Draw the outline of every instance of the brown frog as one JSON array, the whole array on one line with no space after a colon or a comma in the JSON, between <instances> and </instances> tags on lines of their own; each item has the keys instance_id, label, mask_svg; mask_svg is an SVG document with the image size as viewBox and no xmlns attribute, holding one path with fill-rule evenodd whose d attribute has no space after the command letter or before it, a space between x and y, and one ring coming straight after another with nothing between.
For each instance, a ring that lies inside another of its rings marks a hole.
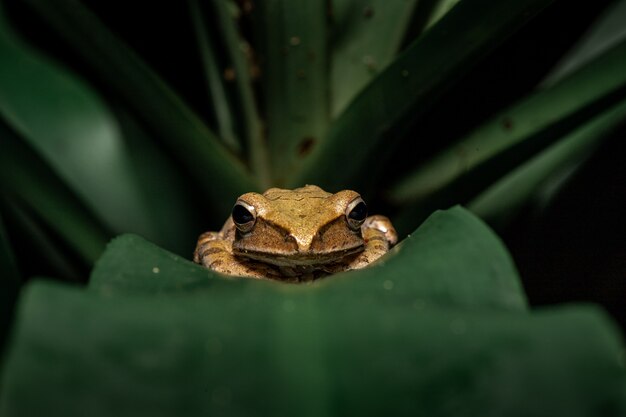
<instances>
[{"instance_id":1,"label":"brown frog","mask_svg":"<svg viewBox=\"0 0 626 417\"><path fill-rule=\"evenodd\" d=\"M380 215L367 216L367 207L360 195L354 191L346 190L334 194L326 192L317 186L308 185L294 190L271 188L262 194L246 193L239 197L227 221L219 232L206 232L199 237L194 256L194 261L223 274L256 278L265 278L292 281L307 281L333 273L365 267L385 254L397 241L397 234L388 218Z\"/></svg>"}]
</instances>

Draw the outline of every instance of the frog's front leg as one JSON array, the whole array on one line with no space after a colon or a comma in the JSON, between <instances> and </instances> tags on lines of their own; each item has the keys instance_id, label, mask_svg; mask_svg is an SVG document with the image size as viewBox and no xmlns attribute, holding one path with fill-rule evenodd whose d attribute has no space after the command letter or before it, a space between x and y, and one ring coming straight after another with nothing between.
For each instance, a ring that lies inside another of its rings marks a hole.
<instances>
[{"instance_id":1,"label":"frog's front leg","mask_svg":"<svg viewBox=\"0 0 626 417\"><path fill-rule=\"evenodd\" d=\"M396 230L386 216L378 215L374 215L367 218L361 228L362 235L364 240L364 250L345 266L344 270L358 269L363 268L375 261L388 252L391 247L396 244L398 239Z\"/></svg>"},{"instance_id":2,"label":"frog's front leg","mask_svg":"<svg viewBox=\"0 0 626 417\"><path fill-rule=\"evenodd\" d=\"M223 232L206 232L199 236L194 255L194 262L198 263L212 270L226 275L237 276L241 276L261 279L274 277L277 273L270 266L256 262L242 260L233 255L232 250L232 241L225 239Z\"/></svg>"}]
</instances>

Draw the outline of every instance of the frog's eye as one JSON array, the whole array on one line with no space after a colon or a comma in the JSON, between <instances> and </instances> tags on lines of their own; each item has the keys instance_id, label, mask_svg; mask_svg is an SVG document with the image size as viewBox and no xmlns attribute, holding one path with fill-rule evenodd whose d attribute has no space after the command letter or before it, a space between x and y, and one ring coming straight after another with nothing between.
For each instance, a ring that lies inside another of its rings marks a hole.
<instances>
[{"instance_id":1,"label":"frog's eye","mask_svg":"<svg viewBox=\"0 0 626 417\"><path fill-rule=\"evenodd\" d=\"M346 209L346 219L350 227L354 230L358 230L361 226L365 220L367 216L367 207L365 203L362 198L358 197L349 204Z\"/></svg>"},{"instance_id":2,"label":"frog's eye","mask_svg":"<svg viewBox=\"0 0 626 417\"><path fill-rule=\"evenodd\" d=\"M232 213L232 218L238 230L244 233L249 232L255 224L256 216L254 207L242 201L238 201L233 208Z\"/></svg>"}]
</instances>

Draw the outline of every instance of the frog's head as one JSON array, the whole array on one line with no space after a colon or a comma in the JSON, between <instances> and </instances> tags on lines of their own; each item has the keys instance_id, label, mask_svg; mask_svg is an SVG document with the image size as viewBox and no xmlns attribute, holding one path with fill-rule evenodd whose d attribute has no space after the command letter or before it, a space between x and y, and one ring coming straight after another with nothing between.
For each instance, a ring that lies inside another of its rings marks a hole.
<instances>
[{"instance_id":1,"label":"frog's head","mask_svg":"<svg viewBox=\"0 0 626 417\"><path fill-rule=\"evenodd\" d=\"M361 232L361 227L367 216L367 207L358 193L350 190L341 191L335 194L328 193L315 186L308 186L292 190L272 188L262 194L254 193L247 193L238 198L232 212L232 218L237 230L232 250L236 255L280 266L309 266L333 263L363 250L364 243Z\"/></svg>"}]
</instances>

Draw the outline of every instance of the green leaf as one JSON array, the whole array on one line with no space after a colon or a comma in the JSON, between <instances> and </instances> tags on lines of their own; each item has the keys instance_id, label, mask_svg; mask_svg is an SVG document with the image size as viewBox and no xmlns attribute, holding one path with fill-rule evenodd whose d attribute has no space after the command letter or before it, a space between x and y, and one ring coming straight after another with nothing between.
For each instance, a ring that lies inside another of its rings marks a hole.
<instances>
[{"instance_id":1,"label":"green leaf","mask_svg":"<svg viewBox=\"0 0 626 417\"><path fill-rule=\"evenodd\" d=\"M624 22L626 18L626 2L622 1L617 1L610 5L595 22L579 42L560 61L542 83L543 88L550 87L574 72L626 38L626 26Z\"/></svg>"},{"instance_id":2,"label":"green leaf","mask_svg":"<svg viewBox=\"0 0 626 417\"><path fill-rule=\"evenodd\" d=\"M228 143L237 143L236 149L240 148L238 135L245 139L245 150L252 170L256 175L261 188L265 189L270 187L270 176L267 151L263 136L263 129L256 106L251 77L251 48L238 33L237 21L240 17L240 12L236 4L229 0L216 0L208 3L208 10L204 9L197 0L189 0L191 17L195 28L206 76L209 86L209 95L212 101L221 136L224 138L229 137ZM215 26L211 32L208 26Z\"/></svg>"},{"instance_id":3,"label":"green leaf","mask_svg":"<svg viewBox=\"0 0 626 417\"><path fill-rule=\"evenodd\" d=\"M338 116L361 89L373 79L375 75L386 68L399 49L417 1L413 0L339 0L333 2L332 17L330 82L331 86L331 113L334 117Z\"/></svg>"},{"instance_id":4,"label":"green leaf","mask_svg":"<svg viewBox=\"0 0 626 417\"><path fill-rule=\"evenodd\" d=\"M349 415L526 416L530 415L571 416L623 415L626 377L618 332L601 312L591 307L576 307L526 314L486 311L445 309L431 304L416 308L409 303L380 303L382 290L356 294L320 292L313 286L274 285L247 280L221 281L221 285L172 296L104 294L39 282L28 286L21 299L16 328L2 378L0 416L91 416L148 414L152 416L257 415ZM353 289L358 290L359 280L353 280Z\"/></svg>"},{"instance_id":5,"label":"green leaf","mask_svg":"<svg viewBox=\"0 0 626 417\"><path fill-rule=\"evenodd\" d=\"M164 153L153 138L127 109L115 106L114 111L124 137L127 138L127 154L133 165L133 171L140 186L141 197L146 202L147 208L142 214L151 224L157 226L152 234L142 236L164 247L177 253L184 254L192 252L197 238L198 232L202 227L200 220L203 213L197 206L197 200L190 191L188 176L184 175L179 166Z\"/></svg>"},{"instance_id":6,"label":"green leaf","mask_svg":"<svg viewBox=\"0 0 626 417\"><path fill-rule=\"evenodd\" d=\"M593 150L611 129L626 119L626 99L617 105L601 114L566 136L532 159L512 171L485 190L468 204L469 209L492 224L501 224L514 215L529 198L550 178L565 170L570 171L571 167L579 164L592 154Z\"/></svg>"},{"instance_id":7,"label":"green leaf","mask_svg":"<svg viewBox=\"0 0 626 417\"><path fill-rule=\"evenodd\" d=\"M3 214L6 218L6 224L10 226L10 231L14 245L16 257L21 263L23 270L21 270L22 276L26 278L43 270L50 271L61 280L68 282L84 282L86 278L86 273L93 264L93 260L89 261L80 256L72 245L65 244L63 237L58 235L49 227L45 224L45 220L39 217L22 202L14 198L8 200L8 196L2 196L1 205Z\"/></svg>"},{"instance_id":8,"label":"green leaf","mask_svg":"<svg viewBox=\"0 0 626 417\"><path fill-rule=\"evenodd\" d=\"M94 262L99 256L109 238L109 234L91 212L50 168L50 167L12 132L0 122L0 141L3 150L0 154L0 183L3 195L9 199L16 199L24 204L70 245L86 262Z\"/></svg>"},{"instance_id":9,"label":"green leaf","mask_svg":"<svg viewBox=\"0 0 626 417\"><path fill-rule=\"evenodd\" d=\"M526 301L514 263L500 240L483 222L461 207L455 207L448 210L435 212L413 233L406 238L379 262L371 267L338 275L318 283L323 291L337 293L382 292L388 294L383 299L392 303L403 303L415 305L425 302L474 309L488 308L497 310L526 311Z\"/></svg>"},{"instance_id":10,"label":"green leaf","mask_svg":"<svg viewBox=\"0 0 626 417\"><path fill-rule=\"evenodd\" d=\"M16 262L14 256L4 224L4 218L0 216L0 272L0 303L0 363L2 363L6 334L13 317L12 313L21 281Z\"/></svg>"},{"instance_id":11,"label":"green leaf","mask_svg":"<svg viewBox=\"0 0 626 417\"><path fill-rule=\"evenodd\" d=\"M211 101L212 107L216 120L218 129L219 137L227 147L236 152L239 152L241 147L240 140L237 136L233 111L229 102L222 71L218 62L214 42L210 37L204 15L198 0L188 0L192 22L199 50L199 54L201 58L208 89L208 96Z\"/></svg>"},{"instance_id":12,"label":"green leaf","mask_svg":"<svg viewBox=\"0 0 626 417\"><path fill-rule=\"evenodd\" d=\"M471 181L468 173L493 160L501 166L500 170L491 168L482 182L493 181L503 174L502 169L508 170L533 155L597 114L612 106L623 97L626 84L626 42L622 42L603 56L548 90L541 90L497 115L484 125L479 127L459 142L417 169L393 187L389 197L396 202L414 201L418 203L429 199L440 190L450 189L459 180ZM475 191L482 183L478 182L471 188L464 184L466 192Z\"/></svg>"},{"instance_id":13,"label":"green leaf","mask_svg":"<svg viewBox=\"0 0 626 417\"><path fill-rule=\"evenodd\" d=\"M269 188L270 184L270 173L267 147L263 134L263 128L258 111L251 78L250 57L250 47L238 33L237 24L233 10L239 12L237 5L230 0L216 0L211 3L217 27L224 44L224 48L234 76L234 94L237 104L237 114L240 119L241 130L245 139L248 159L262 189Z\"/></svg>"},{"instance_id":14,"label":"green leaf","mask_svg":"<svg viewBox=\"0 0 626 417\"><path fill-rule=\"evenodd\" d=\"M449 8L445 6L449 4L451 9L456 2L453 0L419 0L414 8L413 14L404 34L403 44L400 49L404 49L413 42L420 36L422 36L428 26L432 26L437 21L433 18L436 16L443 17Z\"/></svg>"},{"instance_id":15,"label":"green leaf","mask_svg":"<svg viewBox=\"0 0 626 417\"><path fill-rule=\"evenodd\" d=\"M15 293L21 280L20 277L8 237L4 224L4 219L0 216L0 269L2 272L0 279L3 290L2 293L2 298L0 302L3 306L7 304L6 300L9 294Z\"/></svg>"},{"instance_id":16,"label":"green leaf","mask_svg":"<svg viewBox=\"0 0 626 417\"><path fill-rule=\"evenodd\" d=\"M497 237L479 220L462 208L455 208L446 212L435 213L412 235L405 240L379 263L372 267L342 274L311 284L322 294L356 294L380 293L379 299L394 303L419 304L426 301L472 308L486 307L504 310L525 310L526 303L513 263ZM137 236L127 235L115 239L95 267L90 279L90 288L107 293L153 293L184 292L207 288L217 291L222 287L243 286L254 292L256 285L283 288L285 284L244 280L226 280L220 275L160 249ZM296 293L298 286L290 286ZM386 290L391 286L393 291Z\"/></svg>"},{"instance_id":17,"label":"green leaf","mask_svg":"<svg viewBox=\"0 0 626 417\"><path fill-rule=\"evenodd\" d=\"M626 375L620 362L621 348L616 331L595 308L580 307L526 314L523 299L510 259L497 239L481 222L463 209L458 208L436 214L397 250L376 266L301 285L247 279L225 278L131 235L115 239L95 268L88 291L39 282L28 286L22 297L14 336L2 378L0 415L134 415L147 413L153 416L186 415L387 415L571 415L576 416L617 415L624 410Z\"/></svg>"},{"instance_id":18,"label":"green leaf","mask_svg":"<svg viewBox=\"0 0 626 417\"><path fill-rule=\"evenodd\" d=\"M142 197L141 192L125 143L115 119L98 96L85 84L73 75L38 54L15 38L0 11L0 115L53 169L112 230L138 233L153 239L159 239L158 224L149 222L146 214L151 209Z\"/></svg>"},{"instance_id":19,"label":"green leaf","mask_svg":"<svg viewBox=\"0 0 626 417\"><path fill-rule=\"evenodd\" d=\"M255 4L254 16L260 59L262 63L262 78L270 157L274 174L273 182L280 185L287 183L300 163L303 156L322 139L326 131L329 118L329 101L327 59L327 6L325 2L316 0L291 1L287 0L269 0Z\"/></svg>"},{"instance_id":20,"label":"green leaf","mask_svg":"<svg viewBox=\"0 0 626 417\"><path fill-rule=\"evenodd\" d=\"M450 11L461 0L438 0L434 6L432 12L429 17L427 21L425 26L425 30L428 29L434 25Z\"/></svg>"},{"instance_id":21,"label":"green leaf","mask_svg":"<svg viewBox=\"0 0 626 417\"><path fill-rule=\"evenodd\" d=\"M432 105L433 101L490 51L548 4L551 0L523 0L503 2L495 2L484 0L463 0L436 25L419 38L401 54L373 81L363 91L331 126L325 140L316 147L306 161L301 173L292 177L291 185L314 183L328 189L343 189L348 184L355 189L364 189L366 184L372 183L376 177L372 167L381 166L398 138L398 134Z\"/></svg>"},{"instance_id":22,"label":"green leaf","mask_svg":"<svg viewBox=\"0 0 626 417\"><path fill-rule=\"evenodd\" d=\"M198 117L182 101L142 60L103 25L86 7L76 0L27 0L33 9L84 61L95 75L140 118L141 122L183 163L200 183L203 193L210 198L215 212L225 214L230 210L232 202L238 195L257 188L242 163L232 156Z\"/></svg>"}]
</instances>

